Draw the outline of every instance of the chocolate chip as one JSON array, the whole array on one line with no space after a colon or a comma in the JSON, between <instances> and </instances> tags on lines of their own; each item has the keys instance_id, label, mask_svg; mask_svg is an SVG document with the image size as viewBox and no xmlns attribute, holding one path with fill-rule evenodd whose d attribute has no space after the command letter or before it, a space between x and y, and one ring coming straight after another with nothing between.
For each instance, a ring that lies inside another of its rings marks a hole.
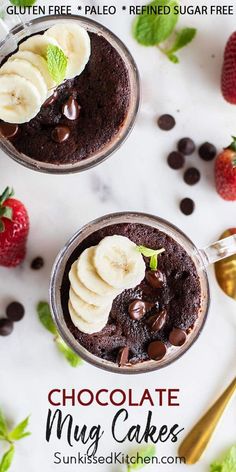
<instances>
[{"instance_id":1,"label":"chocolate chip","mask_svg":"<svg viewBox=\"0 0 236 472\"><path fill-rule=\"evenodd\" d=\"M163 288L166 284L166 278L165 274L158 269L156 270L150 270L146 271L145 277L148 283L154 288Z\"/></svg>"},{"instance_id":2,"label":"chocolate chip","mask_svg":"<svg viewBox=\"0 0 236 472\"><path fill-rule=\"evenodd\" d=\"M184 181L189 185L194 185L199 182L200 178L200 174L199 170L193 167L191 167L186 170L184 174Z\"/></svg>"},{"instance_id":3,"label":"chocolate chip","mask_svg":"<svg viewBox=\"0 0 236 472\"><path fill-rule=\"evenodd\" d=\"M193 153L194 152L196 147L194 142L192 139L188 138L182 138L178 143L178 150L185 155L189 155Z\"/></svg>"},{"instance_id":4,"label":"chocolate chip","mask_svg":"<svg viewBox=\"0 0 236 472\"><path fill-rule=\"evenodd\" d=\"M54 128L51 134L53 140L58 143L61 143L65 141L69 138L70 134L70 131L68 127L64 126L58 126Z\"/></svg>"},{"instance_id":5,"label":"chocolate chip","mask_svg":"<svg viewBox=\"0 0 236 472\"><path fill-rule=\"evenodd\" d=\"M162 311L151 316L147 321L147 323L151 330L157 332L161 330L165 324L167 316L167 310L163 309Z\"/></svg>"},{"instance_id":6,"label":"chocolate chip","mask_svg":"<svg viewBox=\"0 0 236 472\"><path fill-rule=\"evenodd\" d=\"M53 104L56 100L58 96L58 92L56 91L43 103L43 107L47 107Z\"/></svg>"},{"instance_id":7,"label":"chocolate chip","mask_svg":"<svg viewBox=\"0 0 236 472\"><path fill-rule=\"evenodd\" d=\"M122 348L121 348L118 354L117 362L120 367L121 367L125 366L128 362L129 358L129 349L128 347L124 347Z\"/></svg>"},{"instance_id":8,"label":"chocolate chip","mask_svg":"<svg viewBox=\"0 0 236 472\"><path fill-rule=\"evenodd\" d=\"M202 144L199 149L199 155L202 159L206 161L210 161L214 159L217 153L217 151L216 147L212 144L208 142L206 142Z\"/></svg>"},{"instance_id":9,"label":"chocolate chip","mask_svg":"<svg viewBox=\"0 0 236 472\"><path fill-rule=\"evenodd\" d=\"M7 319L0 319L0 336L7 336L11 334L13 330L13 322L11 320Z\"/></svg>"},{"instance_id":10,"label":"chocolate chip","mask_svg":"<svg viewBox=\"0 0 236 472\"><path fill-rule=\"evenodd\" d=\"M13 302L9 304L6 309L6 314L8 319L14 322L20 321L24 316L25 312L25 310L22 304L18 302Z\"/></svg>"},{"instance_id":11,"label":"chocolate chip","mask_svg":"<svg viewBox=\"0 0 236 472\"><path fill-rule=\"evenodd\" d=\"M0 133L6 138L10 138L14 137L17 133L19 128L17 124L14 124L2 122L0 125Z\"/></svg>"},{"instance_id":12,"label":"chocolate chip","mask_svg":"<svg viewBox=\"0 0 236 472\"><path fill-rule=\"evenodd\" d=\"M184 331L181 329L177 328L173 328L169 336L169 342L173 345L179 347L183 345L186 341L187 336L185 331Z\"/></svg>"},{"instance_id":13,"label":"chocolate chip","mask_svg":"<svg viewBox=\"0 0 236 472\"><path fill-rule=\"evenodd\" d=\"M174 117L168 114L163 114L163 115L159 117L157 122L160 129L167 131L171 130L175 125L176 123Z\"/></svg>"},{"instance_id":14,"label":"chocolate chip","mask_svg":"<svg viewBox=\"0 0 236 472\"><path fill-rule=\"evenodd\" d=\"M184 157L180 152L174 151L170 153L167 159L168 164L172 169L177 170L183 167L185 162L185 158Z\"/></svg>"},{"instance_id":15,"label":"chocolate chip","mask_svg":"<svg viewBox=\"0 0 236 472\"><path fill-rule=\"evenodd\" d=\"M180 209L183 214L188 215L192 214L195 208L195 204L193 200L189 198L184 198L180 203Z\"/></svg>"},{"instance_id":16,"label":"chocolate chip","mask_svg":"<svg viewBox=\"0 0 236 472\"><path fill-rule=\"evenodd\" d=\"M139 320L145 315L146 311L146 303L141 300L134 300L129 306L128 311L131 319L135 320Z\"/></svg>"},{"instance_id":17,"label":"chocolate chip","mask_svg":"<svg viewBox=\"0 0 236 472\"><path fill-rule=\"evenodd\" d=\"M70 120L76 120L79 116L81 108L76 100L75 100L72 95L63 106L62 108L62 112L66 118L67 118Z\"/></svg>"},{"instance_id":18,"label":"chocolate chip","mask_svg":"<svg viewBox=\"0 0 236 472\"><path fill-rule=\"evenodd\" d=\"M148 357L149 355L150 359L157 360L161 360L165 355L167 351L166 345L163 342L159 341L154 341L149 344L147 352L148 352Z\"/></svg>"},{"instance_id":19,"label":"chocolate chip","mask_svg":"<svg viewBox=\"0 0 236 472\"><path fill-rule=\"evenodd\" d=\"M40 256L36 257L36 258L32 260L31 265L31 269L36 270L40 270L44 265L44 259L41 257Z\"/></svg>"}]
</instances>

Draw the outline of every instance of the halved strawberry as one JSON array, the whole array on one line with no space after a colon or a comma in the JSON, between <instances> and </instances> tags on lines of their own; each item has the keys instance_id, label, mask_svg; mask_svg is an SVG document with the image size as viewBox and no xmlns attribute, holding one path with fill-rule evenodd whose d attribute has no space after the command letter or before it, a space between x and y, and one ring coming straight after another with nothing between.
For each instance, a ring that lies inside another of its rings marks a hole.
<instances>
[{"instance_id":1,"label":"halved strawberry","mask_svg":"<svg viewBox=\"0 0 236 472\"><path fill-rule=\"evenodd\" d=\"M19 201L13 198L12 199L14 192L8 186L0 197L0 265L7 267L14 267L20 264L24 260L26 252L26 245L29 229L29 219L27 211L24 205Z\"/></svg>"}]
</instances>

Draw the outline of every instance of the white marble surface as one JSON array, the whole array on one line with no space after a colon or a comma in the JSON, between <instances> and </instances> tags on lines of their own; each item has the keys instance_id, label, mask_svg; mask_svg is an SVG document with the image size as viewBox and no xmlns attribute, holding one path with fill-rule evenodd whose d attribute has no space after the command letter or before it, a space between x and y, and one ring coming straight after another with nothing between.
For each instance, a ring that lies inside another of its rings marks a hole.
<instances>
[{"instance_id":1,"label":"white marble surface","mask_svg":"<svg viewBox=\"0 0 236 472\"><path fill-rule=\"evenodd\" d=\"M52 176L35 173L20 166L1 153L0 158L1 190L7 185L14 186L16 194L26 205L29 211L31 224L27 258L23 266L15 270L0 269L0 313L3 315L7 300L18 299L26 306L26 316L9 338L0 338L0 403L7 415L16 422L31 412L30 428L33 436L18 444L16 458L12 468L13 472L63 471L86 471L119 472L119 466L52 466L52 453L56 450L73 453L64 443L45 444L44 434L47 406L47 393L52 387L79 388L133 388L137 393L144 388L171 387L180 388L181 407L154 409L154 420L158 425L178 422L188 430L232 378L235 374L235 357L236 315L235 302L224 295L217 286L212 269L209 270L212 300L208 322L199 340L186 356L173 365L159 372L129 378L106 373L86 364L75 370L70 367L57 352L49 336L39 324L35 310L36 302L47 297L51 266L57 253L71 235L83 224L105 213L124 210L136 210L153 213L170 220L184 231L201 247L217 239L224 229L235 225L235 203L224 202L216 194L213 183L212 165L203 162L195 155L187 159L201 170L202 178L199 184L190 189L183 182L180 172L171 171L166 164L166 157L180 137L189 134L199 145L206 140L214 142L219 149L228 144L231 135L235 133L236 108L224 102L219 90L220 75L223 49L228 36L235 28L235 17L182 17L179 24L197 26L198 34L194 43L180 54L181 65L172 65L154 48L145 49L136 44L130 35L131 19L125 12L115 17L105 16L96 18L117 34L129 47L139 67L142 83L142 104L135 128L128 140L113 157L95 169L79 175L65 176ZM190 469L196 472L208 471L210 461L236 441L235 399L227 411L215 436L203 459ZM81 423L109 425L115 412L114 408L96 408L74 409L75 418ZM174 130L166 134L156 127L156 117L164 112L171 113L176 117L177 124ZM190 217L183 216L178 209L178 200L186 196L192 197L196 203L196 212ZM46 259L46 267L38 272L29 271L29 263L38 253ZM156 446L158 455L176 455L176 445L167 443ZM130 408L130 421L144 423L146 408L134 409ZM119 448L106 432L106 438L101 443L100 454ZM151 471L183 471L182 466L160 467L146 467ZM127 451L128 443L119 449ZM77 2L73 1L75 12ZM196 5L203 2L192 1Z\"/></svg>"}]
</instances>

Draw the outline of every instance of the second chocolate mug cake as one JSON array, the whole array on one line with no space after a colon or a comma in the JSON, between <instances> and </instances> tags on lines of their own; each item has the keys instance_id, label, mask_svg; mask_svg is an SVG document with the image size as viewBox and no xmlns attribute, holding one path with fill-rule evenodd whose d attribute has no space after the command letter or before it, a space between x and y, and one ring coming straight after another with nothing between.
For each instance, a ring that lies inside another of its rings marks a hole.
<instances>
[{"instance_id":1,"label":"second chocolate mug cake","mask_svg":"<svg viewBox=\"0 0 236 472\"><path fill-rule=\"evenodd\" d=\"M209 304L209 296L208 281L205 266L210 262L236 252L236 239L224 240L205 250L198 250L184 234L169 223L156 217L138 213L124 213L105 216L84 227L72 239L59 255L54 267L51 285L51 299L52 311L59 330L67 343L80 355L93 364L115 372L134 373L150 371L167 365L184 353L197 338L205 322Z\"/></svg>"},{"instance_id":2,"label":"second chocolate mug cake","mask_svg":"<svg viewBox=\"0 0 236 472\"><path fill-rule=\"evenodd\" d=\"M68 18L50 17L33 21L14 34L15 49L8 51L7 40L0 46L0 54L4 57L0 69L0 128L1 142L3 149L19 162L37 170L59 173L83 170L100 162L110 155L123 141L132 127L138 107L139 95L138 73L134 61L121 41L105 28L91 20L73 16Z\"/></svg>"}]
</instances>

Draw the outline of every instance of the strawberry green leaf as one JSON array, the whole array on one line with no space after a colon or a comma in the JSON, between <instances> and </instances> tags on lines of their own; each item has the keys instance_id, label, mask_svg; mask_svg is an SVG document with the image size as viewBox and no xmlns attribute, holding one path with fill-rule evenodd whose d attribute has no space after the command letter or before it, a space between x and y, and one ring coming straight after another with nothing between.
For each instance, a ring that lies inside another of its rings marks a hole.
<instances>
[{"instance_id":1,"label":"strawberry green leaf","mask_svg":"<svg viewBox=\"0 0 236 472\"><path fill-rule=\"evenodd\" d=\"M66 72L68 63L68 59L64 53L62 49L57 46L53 45L49 45L47 49L47 63L49 72L53 80L58 84L62 83L66 76Z\"/></svg>"},{"instance_id":2,"label":"strawberry green leaf","mask_svg":"<svg viewBox=\"0 0 236 472\"><path fill-rule=\"evenodd\" d=\"M155 0L147 5L147 11L137 17L133 26L133 34L135 39L141 44L145 46L152 46L157 45L166 40L170 36L174 29L178 20L178 14L175 9L178 5L178 0ZM167 14L160 14L153 12L153 13L148 11L148 7L150 8L154 7L158 8L162 8L167 5L170 9L170 12Z\"/></svg>"},{"instance_id":3,"label":"strawberry green leaf","mask_svg":"<svg viewBox=\"0 0 236 472\"><path fill-rule=\"evenodd\" d=\"M0 206L0 218L2 217L6 218L10 220L12 220L13 216L13 213L12 208L5 206L7 207L2 206L1 208Z\"/></svg>"},{"instance_id":4,"label":"strawberry green leaf","mask_svg":"<svg viewBox=\"0 0 236 472\"><path fill-rule=\"evenodd\" d=\"M11 466L13 459L15 450L14 445L11 445L11 446L8 451L4 454L0 463L0 472L6 472Z\"/></svg>"},{"instance_id":5,"label":"strawberry green leaf","mask_svg":"<svg viewBox=\"0 0 236 472\"><path fill-rule=\"evenodd\" d=\"M50 332L54 335L57 335L57 330L52 318L50 308L48 303L44 301L40 301L37 306L37 311L39 319L43 326Z\"/></svg>"},{"instance_id":6,"label":"strawberry green leaf","mask_svg":"<svg viewBox=\"0 0 236 472\"><path fill-rule=\"evenodd\" d=\"M3 204L7 199L12 198L14 194L14 190L9 187L7 187L4 191L0 197L0 206L4 205Z\"/></svg>"},{"instance_id":7,"label":"strawberry green leaf","mask_svg":"<svg viewBox=\"0 0 236 472\"><path fill-rule=\"evenodd\" d=\"M8 435L8 439L13 442L21 439L30 435L31 433L26 431L27 426L28 428L29 420L29 415L28 417L18 424Z\"/></svg>"},{"instance_id":8,"label":"strawberry green leaf","mask_svg":"<svg viewBox=\"0 0 236 472\"><path fill-rule=\"evenodd\" d=\"M58 335L56 339L55 340L57 346L59 350L64 356L65 358L69 363L72 367L76 367L81 364L82 364L82 362L81 358L70 349L59 335Z\"/></svg>"}]
</instances>

